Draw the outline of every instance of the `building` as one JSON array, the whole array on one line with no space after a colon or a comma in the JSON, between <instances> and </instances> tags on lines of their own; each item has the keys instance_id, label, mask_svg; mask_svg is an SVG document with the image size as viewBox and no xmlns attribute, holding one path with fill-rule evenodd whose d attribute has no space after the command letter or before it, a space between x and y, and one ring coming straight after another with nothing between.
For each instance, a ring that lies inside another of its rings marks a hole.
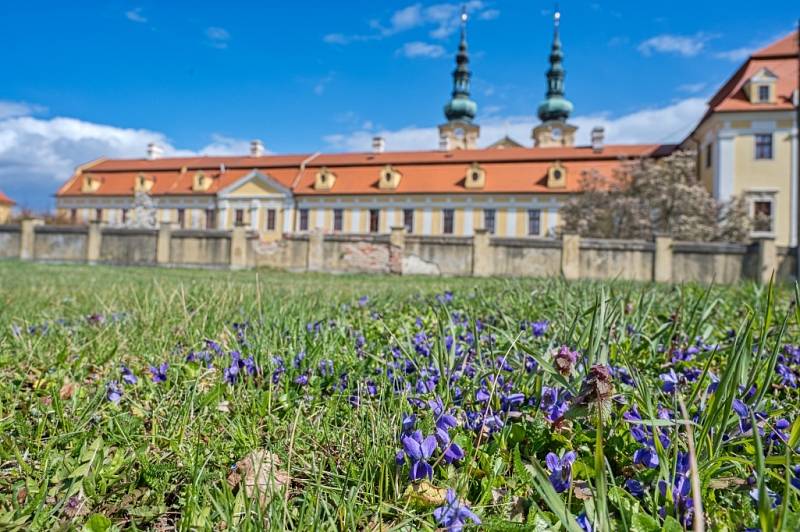
<instances>
[{"instance_id":1,"label":"building","mask_svg":"<svg viewBox=\"0 0 800 532\"><path fill-rule=\"evenodd\" d=\"M711 99L706 114L684 144L697 150L699 174L702 181L718 200L725 201L736 195L746 198L751 214L754 218L754 236L774 236L778 245L797 245L797 204L798 148L795 104L793 100L798 90L798 34L794 32L751 55Z\"/></svg>"},{"instance_id":2,"label":"building","mask_svg":"<svg viewBox=\"0 0 800 532\"><path fill-rule=\"evenodd\" d=\"M11 215L11 211L15 204L16 203L12 200L1 191L0 192L0 224L7 223Z\"/></svg>"},{"instance_id":3,"label":"building","mask_svg":"<svg viewBox=\"0 0 800 532\"><path fill-rule=\"evenodd\" d=\"M560 14L556 14L545 100L537 108L542 123L532 129L533 147L524 147L510 138L501 139L485 149L477 149L481 129L476 120L478 105L470 97L470 74L465 12L462 23L451 97L444 108L445 122L439 126L439 150L389 153L382 138L374 138L372 153L265 155L262 143L254 140L249 156L223 157L161 158L156 146L149 147L147 159L123 160L100 159L81 166L56 194L59 214L79 224L95 220L114 225L156 225L169 222L186 229L229 229L238 224L259 232L264 240L278 239L285 234L315 230L348 233L388 233L392 227L404 227L413 234L469 236L479 227L504 237L534 237L551 235L559 223L559 208L566 198L580 191L581 176L592 171L608 175L620 168L626 159L667 155L674 146L648 145L604 145L602 130L593 131L591 146L575 146L575 127L567 122L573 107L564 95L564 55L559 34Z\"/></svg>"}]
</instances>

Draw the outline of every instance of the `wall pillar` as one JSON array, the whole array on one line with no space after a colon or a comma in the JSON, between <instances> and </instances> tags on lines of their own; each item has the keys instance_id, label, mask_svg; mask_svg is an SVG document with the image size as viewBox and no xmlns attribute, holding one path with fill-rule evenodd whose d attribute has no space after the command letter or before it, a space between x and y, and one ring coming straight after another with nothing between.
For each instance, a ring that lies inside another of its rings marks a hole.
<instances>
[{"instance_id":1,"label":"wall pillar","mask_svg":"<svg viewBox=\"0 0 800 532\"><path fill-rule=\"evenodd\" d=\"M322 231L315 228L309 233L307 263L307 271L323 271L324 266L323 251L323 245L324 239Z\"/></svg>"},{"instance_id":2,"label":"wall pillar","mask_svg":"<svg viewBox=\"0 0 800 532\"><path fill-rule=\"evenodd\" d=\"M663 283L668 283L672 281L672 237L665 235L656 235L655 240L655 250L653 260L653 281Z\"/></svg>"},{"instance_id":3,"label":"wall pillar","mask_svg":"<svg viewBox=\"0 0 800 532\"><path fill-rule=\"evenodd\" d=\"M247 229L243 226L235 226L231 232L230 249L230 268L234 270L243 269L247 268Z\"/></svg>"},{"instance_id":4,"label":"wall pillar","mask_svg":"<svg viewBox=\"0 0 800 532\"><path fill-rule=\"evenodd\" d=\"M492 264L490 256L490 237L489 232L485 229L482 228L474 230L474 234L472 240L472 275L478 277L486 277L492 275Z\"/></svg>"},{"instance_id":5,"label":"wall pillar","mask_svg":"<svg viewBox=\"0 0 800 532\"><path fill-rule=\"evenodd\" d=\"M160 265L170 264L171 240L171 235L173 228L172 223L168 222L167 223L163 223L159 226L157 240L156 263Z\"/></svg>"},{"instance_id":6,"label":"wall pillar","mask_svg":"<svg viewBox=\"0 0 800 532\"><path fill-rule=\"evenodd\" d=\"M94 264L98 262L100 258L101 247L102 243L102 222L94 220L89 223L86 252L87 251L86 259L89 264Z\"/></svg>"},{"instance_id":7,"label":"wall pillar","mask_svg":"<svg viewBox=\"0 0 800 532\"><path fill-rule=\"evenodd\" d=\"M777 274L777 252L774 237L761 237L756 240L757 252L757 269L754 281L758 284L768 284L774 273Z\"/></svg>"},{"instance_id":8,"label":"wall pillar","mask_svg":"<svg viewBox=\"0 0 800 532\"><path fill-rule=\"evenodd\" d=\"M581 239L580 235L574 234L562 234L561 265L561 273L564 278L568 280L576 280L580 278L580 245Z\"/></svg>"},{"instance_id":9,"label":"wall pillar","mask_svg":"<svg viewBox=\"0 0 800 532\"><path fill-rule=\"evenodd\" d=\"M390 234L389 261L389 272L395 274L402 275L403 271L403 262L405 246L405 236L406 232L405 227L401 226L399 227L390 227Z\"/></svg>"},{"instance_id":10,"label":"wall pillar","mask_svg":"<svg viewBox=\"0 0 800 532\"><path fill-rule=\"evenodd\" d=\"M20 241L19 258L22 260L33 260L35 257L35 227L45 224L43 220L33 218L22 220L21 225Z\"/></svg>"}]
</instances>

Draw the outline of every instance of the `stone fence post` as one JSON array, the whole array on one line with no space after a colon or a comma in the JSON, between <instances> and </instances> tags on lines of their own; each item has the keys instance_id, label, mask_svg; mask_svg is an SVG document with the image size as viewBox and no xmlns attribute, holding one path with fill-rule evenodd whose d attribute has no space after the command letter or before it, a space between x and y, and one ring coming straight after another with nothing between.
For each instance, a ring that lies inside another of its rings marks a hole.
<instances>
[{"instance_id":1,"label":"stone fence post","mask_svg":"<svg viewBox=\"0 0 800 532\"><path fill-rule=\"evenodd\" d=\"M568 280L575 280L579 279L581 274L580 269L580 247L581 239L580 235L574 234L562 234L561 264L561 273L564 278Z\"/></svg>"},{"instance_id":2,"label":"stone fence post","mask_svg":"<svg viewBox=\"0 0 800 532\"><path fill-rule=\"evenodd\" d=\"M317 272L324 270L323 244L324 242L324 236L322 231L318 229L314 229L309 233L307 262L307 271Z\"/></svg>"},{"instance_id":3,"label":"stone fence post","mask_svg":"<svg viewBox=\"0 0 800 532\"><path fill-rule=\"evenodd\" d=\"M390 231L389 258L389 272L394 274L403 275L403 262L405 246L405 237L406 231L404 226L398 227L391 227Z\"/></svg>"},{"instance_id":4,"label":"stone fence post","mask_svg":"<svg viewBox=\"0 0 800 532\"><path fill-rule=\"evenodd\" d=\"M655 240L655 248L653 260L653 282L668 283L672 281L672 238L667 235L656 235Z\"/></svg>"},{"instance_id":5,"label":"stone fence post","mask_svg":"<svg viewBox=\"0 0 800 532\"><path fill-rule=\"evenodd\" d=\"M35 227L43 225L44 221L40 219L32 218L22 220L21 225L20 241L19 258L22 260L33 260L35 257Z\"/></svg>"},{"instance_id":6,"label":"stone fence post","mask_svg":"<svg viewBox=\"0 0 800 532\"><path fill-rule=\"evenodd\" d=\"M170 263L171 245L171 236L173 229L173 224L170 222L163 222L159 225L157 239L156 262L159 265L166 265Z\"/></svg>"},{"instance_id":7,"label":"stone fence post","mask_svg":"<svg viewBox=\"0 0 800 532\"><path fill-rule=\"evenodd\" d=\"M490 233L485 229L475 229L472 241L472 275L478 277L487 277L492 275L492 263L490 255Z\"/></svg>"},{"instance_id":8,"label":"stone fence post","mask_svg":"<svg viewBox=\"0 0 800 532\"><path fill-rule=\"evenodd\" d=\"M87 263L92 264L96 264L100 258L102 242L102 222L97 220L92 220L89 225L87 238L86 257Z\"/></svg>"},{"instance_id":9,"label":"stone fence post","mask_svg":"<svg viewBox=\"0 0 800 532\"><path fill-rule=\"evenodd\" d=\"M230 251L230 268L234 270L245 269L247 266L247 228L238 224L231 230Z\"/></svg>"},{"instance_id":10,"label":"stone fence post","mask_svg":"<svg viewBox=\"0 0 800 532\"><path fill-rule=\"evenodd\" d=\"M756 239L757 255L757 270L754 281L758 284L768 284L773 274L777 274L777 252L774 237L760 237Z\"/></svg>"}]
</instances>

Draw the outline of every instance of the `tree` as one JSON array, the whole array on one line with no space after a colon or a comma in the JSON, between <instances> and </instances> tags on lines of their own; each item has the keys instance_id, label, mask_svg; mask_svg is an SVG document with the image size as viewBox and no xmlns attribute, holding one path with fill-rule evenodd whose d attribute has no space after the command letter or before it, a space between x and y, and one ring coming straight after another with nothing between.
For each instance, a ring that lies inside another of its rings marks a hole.
<instances>
[{"instance_id":1,"label":"tree","mask_svg":"<svg viewBox=\"0 0 800 532\"><path fill-rule=\"evenodd\" d=\"M562 209L562 232L597 238L652 239L655 234L666 234L677 240L741 242L748 240L752 224L745 201L741 198L734 198L727 202L719 202L713 198L697 177L695 153L689 151L678 151L661 159L641 159L625 162L621 170L608 177L595 170L584 173L581 179L583 193L570 198Z\"/></svg>"}]
</instances>

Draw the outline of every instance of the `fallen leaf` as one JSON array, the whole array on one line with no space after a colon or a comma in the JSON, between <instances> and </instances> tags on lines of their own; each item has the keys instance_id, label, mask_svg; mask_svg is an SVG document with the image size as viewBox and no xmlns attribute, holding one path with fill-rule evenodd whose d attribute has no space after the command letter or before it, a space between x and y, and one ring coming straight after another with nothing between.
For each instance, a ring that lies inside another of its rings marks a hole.
<instances>
[{"instance_id":1,"label":"fallen leaf","mask_svg":"<svg viewBox=\"0 0 800 532\"><path fill-rule=\"evenodd\" d=\"M573 487L573 493L577 499L582 500L588 500L592 499L592 490L588 487L588 483L584 481L575 481Z\"/></svg>"},{"instance_id":2,"label":"fallen leaf","mask_svg":"<svg viewBox=\"0 0 800 532\"><path fill-rule=\"evenodd\" d=\"M230 412L230 405L229 401L220 401L217 406L217 410L221 412Z\"/></svg>"},{"instance_id":3,"label":"fallen leaf","mask_svg":"<svg viewBox=\"0 0 800 532\"><path fill-rule=\"evenodd\" d=\"M60 388L59 393L59 397L63 400L67 400L71 398L74 394L76 388L76 384L74 382L68 381Z\"/></svg>"},{"instance_id":4,"label":"fallen leaf","mask_svg":"<svg viewBox=\"0 0 800 532\"><path fill-rule=\"evenodd\" d=\"M442 506L446 500L447 489L437 487L426 480L415 484L410 484L404 492L403 497L408 501L423 507L435 507Z\"/></svg>"},{"instance_id":5,"label":"fallen leaf","mask_svg":"<svg viewBox=\"0 0 800 532\"><path fill-rule=\"evenodd\" d=\"M27 498L27 490L24 486L18 491L17 496L17 501L19 505L23 505L25 501Z\"/></svg>"},{"instance_id":6,"label":"fallen leaf","mask_svg":"<svg viewBox=\"0 0 800 532\"><path fill-rule=\"evenodd\" d=\"M740 486L746 484L747 480L736 477L720 477L722 478L713 479L709 482L708 486L712 489L725 489L732 486Z\"/></svg>"},{"instance_id":7,"label":"fallen leaf","mask_svg":"<svg viewBox=\"0 0 800 532\"><path fill-rule=\"evenodd\" d=\"M228 484L232 488L239 484L243 484L248 497L258 496L261 505L267 505L274 494L290 483L289 473L280 469L281 462L278 456L266 450L260 449L252 452L237 463L227 479Z\"/></svg>"}]
</instances>

